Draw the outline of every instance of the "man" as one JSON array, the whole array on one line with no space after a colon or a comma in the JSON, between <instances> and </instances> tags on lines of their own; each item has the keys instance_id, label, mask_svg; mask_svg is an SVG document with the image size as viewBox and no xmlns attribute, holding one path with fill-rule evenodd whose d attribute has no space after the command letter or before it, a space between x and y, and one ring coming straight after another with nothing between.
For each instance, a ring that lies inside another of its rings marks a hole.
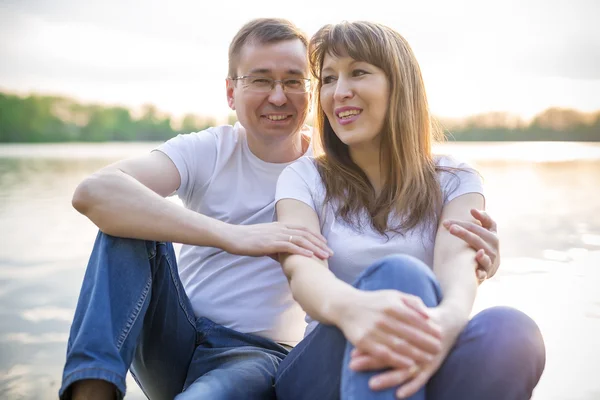
<instances>
[{"instance_id":1,"label":"man","mask_svg":"<svg viewBox=\"0 0 600 400\"><path fill-rule=\"evenodd\" d=\"M175 137L144 157L121 161L90 176L78 186L72 205L97 225L100 230L88 265L69 338L61 398L109 399L125 395L125 376L129 368L149 399L274 399L273 380L278 363L303 336L304 314L292 297L285 277L278 263L266 256L284 252L329 257L329 250L322 236L299 227L273 223L275 187L279 173L291 162L304 155L310 155L308 128L303 125L311 102L306 36L286 20L258 19L243 26L230 44L227 101L242 123ZM482 277L493 275L498 265L498 246L494 222L483 213L480 218L483 227L456 221L451 230L477 250ZM181 207L164 198L176 191L186 207ZM170 242L183 243L178 266Z\"/></svg>"}]
</instances>

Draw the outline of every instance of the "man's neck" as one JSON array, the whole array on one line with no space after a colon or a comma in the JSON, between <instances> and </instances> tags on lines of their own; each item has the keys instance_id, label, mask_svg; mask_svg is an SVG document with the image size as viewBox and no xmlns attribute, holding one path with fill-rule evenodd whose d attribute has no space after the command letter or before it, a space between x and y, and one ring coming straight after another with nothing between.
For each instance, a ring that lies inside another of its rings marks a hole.
<instances>
[{"instance_id":1,"label":"man's neck","mask_svg":"<svg viewBox=\"0 0 600 400\"><path fill-rule=\"evenodd\" d=\"M308 148L310 139L302 135L301 130L295 133L286 137L261 138L249 133L246 135L250 151L257 157L263 161L270 163L286 163L294 161L302 156Z\"/></svg>"}]
</instances>

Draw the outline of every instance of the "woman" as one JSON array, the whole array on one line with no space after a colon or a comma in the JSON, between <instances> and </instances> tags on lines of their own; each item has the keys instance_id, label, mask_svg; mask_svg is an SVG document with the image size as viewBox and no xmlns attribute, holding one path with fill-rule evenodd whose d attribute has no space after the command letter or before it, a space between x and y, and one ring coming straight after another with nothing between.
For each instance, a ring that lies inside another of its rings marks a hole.
<instances>
[{"instance_id":1,"label":"woman","mask_svg":"<svg viewBox=\"0 0 600 400\"><path fill-rule=\"evenodd\" d=\"M315 159L303 158L287 168L279 178L276 197L279 222L302 224L314 231L320 230L335 253L328 261L296 255L280 254L280 259L294 296L309 316L306 337L281 363L275 385L278 399L369 399L373 398L450 399L529 399L545 365L544 345L536 324L521 312L507 308L492 308L469 319L477 288L475 251L453 236L442 225L445 220L473 220L469 210L484 208L482 182L475 170L448 157L433 157L431 147L435 137L420 69L410 47L401 35L387 27L367 21L324 26L313 36L309 48L312 73L318 81L316 126L324 153Z\"/></svg>"}]
</instances>

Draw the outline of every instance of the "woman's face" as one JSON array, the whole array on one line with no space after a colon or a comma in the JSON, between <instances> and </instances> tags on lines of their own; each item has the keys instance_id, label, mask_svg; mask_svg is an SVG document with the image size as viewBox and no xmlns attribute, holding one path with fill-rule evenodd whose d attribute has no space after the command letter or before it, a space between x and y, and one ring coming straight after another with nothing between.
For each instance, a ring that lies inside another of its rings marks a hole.
<instances>
[{"instance_id":1,"label":"woman's face","mask_svg":"<svg viewBox=\"0 0 600 400\"><path fill-rule=\"evenodd\" d=\"M329 121L335 133L342 142L350 147L358 145L363 146L370 143L379 144L379 135L383 127L390 97L388 80L383 70L369 63L356 60L348 56L338 57L326 53L323 62L323 67L321 73L322 85L320 91L321 106Z\"/></svg>"}]
</instances>

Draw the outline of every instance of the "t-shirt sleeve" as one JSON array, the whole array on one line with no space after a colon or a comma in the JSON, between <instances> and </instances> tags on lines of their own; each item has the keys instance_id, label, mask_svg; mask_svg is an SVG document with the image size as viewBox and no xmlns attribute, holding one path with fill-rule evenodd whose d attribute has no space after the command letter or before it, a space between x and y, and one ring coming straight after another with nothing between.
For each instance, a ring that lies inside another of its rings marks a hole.
<instances>
[{"instance_id":1,"label":"t-shirt sleeve","mask_svg":"<svg viewBox=\"0 0 600 400\"><path fill-rule=\"evenodd\" d=\"M209 129L203 131L186 134L180 134L164 143L155 149L164 153L172 160L179 172L181 180L177 193L182 200L186 201L191 197L193 193L201 189L206 186L214 172L217 158L217 139L215 134Z\"/></svg>"},{"instance_id":2,"label":"t-shirt sleeve","mask_svg":"<svg viewBox=\"0 0 600 400\"><path fill-rule=\"evenodd\" d=\"M306 204L314 210L317 211L314 199L315 185L319 177L318 173L312 159L308 157L303 157L285 168L280 175L278 179L276 190L275 202L284 199L294 199L302 202Z\"/></svg>"},{"instance_id":3,"label":"t-shirt sleeve","mask_svg":"<svg viewBox=\"0 0 600 400\"><path fill-rule=\"evenodd\" d=\"M482 176L473 167L468 164L449 157L441 157L438 163L440 178L440 182L444 198L444 205L456 198L467 193L479 193L484 195L484 188Z\"/></svg>"}]
</instances>

